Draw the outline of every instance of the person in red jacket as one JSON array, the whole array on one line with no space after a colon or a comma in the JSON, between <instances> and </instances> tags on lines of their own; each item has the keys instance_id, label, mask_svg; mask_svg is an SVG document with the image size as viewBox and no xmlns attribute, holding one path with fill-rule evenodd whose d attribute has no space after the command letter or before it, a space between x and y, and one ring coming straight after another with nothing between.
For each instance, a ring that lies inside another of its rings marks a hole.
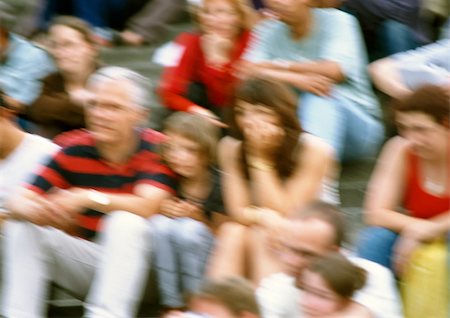
<instances>
[{"instance_id":1,"label":"person in red jacket","mask_svg":"<svg viewBox=\"0 0 450 318\"><path fill-rule=\"evenodd\" d=\"M159 92L163 105L173 110L195 113L208 117L218 124L217 120L224 118L224 110L229 104L233 89L237 79L234 73L234 67L239 61L248 44L249 38L250 17L251 9L238 0L204 0L198 10L197 14L199 26L199 31L192 33L183 33L178 36L176 43L183 48L180 58L176 66L166 68L163 73Z\"/></svg>"}]
</instances>

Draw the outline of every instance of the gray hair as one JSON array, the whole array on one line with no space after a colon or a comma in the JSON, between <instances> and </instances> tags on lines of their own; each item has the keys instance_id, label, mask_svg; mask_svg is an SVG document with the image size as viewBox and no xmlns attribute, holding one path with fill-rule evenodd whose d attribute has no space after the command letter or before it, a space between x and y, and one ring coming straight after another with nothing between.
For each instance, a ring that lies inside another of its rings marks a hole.
<instances>
[{"instance_id":1,"label":"gray hair","mask_svg":"<svg viewBox=\"0 0 450 318\"><path fill-rule=\"evenodd\" d=\"M91 75L87 83L88 86L92 86L107 80L120 81L125 81L128 85L130 89L129 94L134 104L139 106L145 109L150 109L152 99L151 88L151 80L143 76L136 72L126 68L115 66L108 66L100 69Z\"/></svg>"}]
</instances>

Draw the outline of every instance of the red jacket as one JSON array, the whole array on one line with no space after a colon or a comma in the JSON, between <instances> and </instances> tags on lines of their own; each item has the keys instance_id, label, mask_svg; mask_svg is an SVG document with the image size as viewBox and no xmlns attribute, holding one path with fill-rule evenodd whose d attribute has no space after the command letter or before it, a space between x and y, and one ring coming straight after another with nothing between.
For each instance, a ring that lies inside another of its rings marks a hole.
<instances>
[{"instance_id":1,"label":"red jacket","mask_svg":"<svg viewBox=\"0 0 450 318\"><path fill-rule=\"evenodd\" d=\"M164 105L171 109L181 111L187 111L189 107L195 104L184 97L187 92L190 83L195 82L201 83L205 85L209 101L216 107L222 107L227 105L232 95L234 86L237 80L233 73L233 67L236 62L239 61L249 41L249 31L244 31L235 44L235 49L231 57L230 62L219 69L207 64L201 46L199 33L183 33L178 36L176 40L177 44L184 47L184 50L177 66L165 68L162 75L161 82L158 92Z\"/></svg>"}]
</instances>

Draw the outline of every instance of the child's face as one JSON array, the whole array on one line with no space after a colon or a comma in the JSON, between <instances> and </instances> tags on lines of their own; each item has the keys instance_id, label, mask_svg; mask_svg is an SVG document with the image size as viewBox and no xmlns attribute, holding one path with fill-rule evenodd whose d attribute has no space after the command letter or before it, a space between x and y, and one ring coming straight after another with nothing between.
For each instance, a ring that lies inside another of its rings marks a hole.
<instances>
[{"instance_id":1,"label":"child's face","mask_svg":"<svg viewBox=\"0 0 450 318\"><path fill-rule=\"evenodd\" d=\"M239 318L232 314L230 310L223 305L217 302L205 299L198 298L194 298L191 302L190 309L194 312L198 314L205 315L205 317L222 318Z\"/></svg>"},{"instance_id":2,"label":"child's face","mask_svg":"<svg viewBox=\"0 0 450 318\"><path fill-rule=\"evenodd\" d=\"M170 132L166 132L168 139L164 148L164 157L171 169L176 173L184 177L189 178L195 176L202 170L207 168L208 162L205 155L202 154L199 144L179 134Z\"/></svg>"},{"instance_id":3,"label":"child's face","mask_svg":"<svg viewBox=\"0 0 450 318\"><path fill-rule=\"evenodd\" d=\"M305 317L327 317L340 311L344 305L345 300L338 295L329 287L324 279L317 273L305 269L300 280L302 290L300 302L302 311Z\"/></svg>"}]
</instances>

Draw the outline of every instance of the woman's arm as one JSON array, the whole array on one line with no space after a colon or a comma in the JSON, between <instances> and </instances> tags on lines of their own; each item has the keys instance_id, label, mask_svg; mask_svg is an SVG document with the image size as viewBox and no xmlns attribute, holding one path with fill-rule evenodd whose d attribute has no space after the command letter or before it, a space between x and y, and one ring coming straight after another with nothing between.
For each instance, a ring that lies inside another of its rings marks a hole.
<instances>
[{"instance_id":1,"label":"woman's arm","mask_svg":"<svg viewBox=\"0 0 450 318\"><path fill-rule=\"evenodd\" d=\"M325 176L327 175L333 161L333 152L331 148L319 139L312 136L308 135L302 137L303 144L298 157L297 168L291 176L283 182L279 177L274 169L261 169L256 166L255 168L250 167L250 173L252 188L257 205L271 209L279 212L285 216L294 211L301 208L319 196L321 186Z\"/></svg>"},{"instance_id":2,"label":"woman's arm","mask_svg":"<svg viewBox=\"0 0 450 318\"><path fill-rule=\"evenodd\" d=\"M241 170L239 159L241 142L230 137L224 137L219 144L218 151L219 165L222 171L222 176L221 180L222 184L222 190L225 209L230 215L231 217L240 222L244 223L248 223L243 213L246 207L251 205L250 193L248 184Z\"/></svg>"},{"instance_id":3,"label":"woman's arm","mask_svg":"<svg viewBox=\"0 0 450 318\"><path fill-rule=\"evenodd\" d=\"M396 210L401 203L401 198L403 197L405 189L405 183L406 167L405 169L407 151L410 147L408 141L400 137L394 137L386 143L377 162L376 166L369 182L364 206L365 212L365 220L369 225L380 226L387 228L399 233L407 226L418 219L401 213Z\"/></svg>"}]
</instances>

